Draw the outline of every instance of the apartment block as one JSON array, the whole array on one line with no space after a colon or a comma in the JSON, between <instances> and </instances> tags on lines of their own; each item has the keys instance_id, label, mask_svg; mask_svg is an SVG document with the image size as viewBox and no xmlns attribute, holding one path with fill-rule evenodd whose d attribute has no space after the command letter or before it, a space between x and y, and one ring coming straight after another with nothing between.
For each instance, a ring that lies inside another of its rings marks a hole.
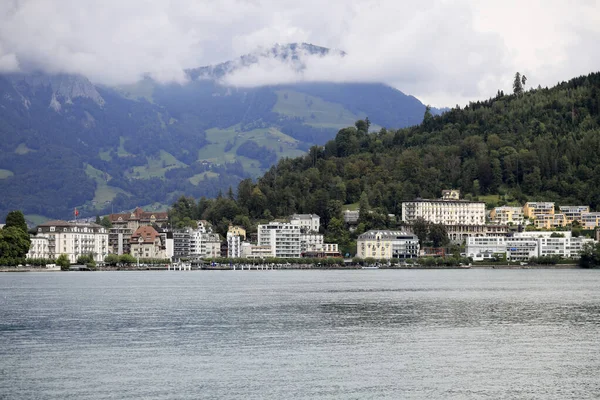
<instances>
[{"instance_id":1,"label":"apartment block","mask_svg":"<svg viewBox=\"0 0 600 400\"><path fill-rule=\"evenodd\" d=\"M512 224L517 225L522 225L524 221L523 209L520 207L515 207L503 206L494 208L490 213L490 219L493 223L497 224L506 225Z\"/></svg>"},{"instance_id":2,"label":"apartment block","mask_svg":"<svg viewBox=\"0 0 600 400\"><path fill-rule=\"evenodd\" d=\"M504 238L491 238L487 237L471 238L467 240L466 255L477 261L489 259L495 254L505 254L508 261L528 261L531 257L550 256L557 256L565 258L578 258L583 246L587 243L594 243L593 239L578 237L572 237L571 232L564 232L534 231L515 233L513 236Z\"/></svg>"},{"instance_id":3,"label":"apartment block","mask_svg":"<svg viewBox=\"0 0 600 400\"><path fill-rule=\"evenodd\" d=\"M242 255L242 243L240 235L239 235L230 231L227 234L227 257L232 258L240 258ZM244 233L245 235L245 230Z\"/></svg>"},{"instance_id":4,"label":"apartment block","mask_svg":"<svg viewBox=\"0 0 600 400\"><path fill-rule=\"evenodd\" d=\"M523 208L523 216L532 219L536 219L540 215L548 215L548 214L552 215L556 212L554 211L555 203L553 202L527 202Z\"/></svg>"},{"instance_id":5,"label":"apartment block","mask_svg":"<svg viewBox=\"0 0 600 400\"><path fill-rule=\"evenodd\" d=\"M540 214L535 218L534 223L535 227L539 229L551 229L559 227L563 227L567 225L567 221L564 214Z\"/></svg>"},{"instance_id":6,"label":"apartment block","mask_svg":"<svg viewBox=\"0 0 600 400\"><path fill-rule=\"evenodd\" d=\"M366 258L389 259L396 258L400 259L413 258L417 257L419 253L419 242L417 236L408 232L387 230L371 230L358 236L357 243L357 258Z\"/></svg>"},{"instance_id":7,"label":"apartment block","mask_svg":"<svg viewBox=\"0 0 600 400\"><path fill-rule=\"evenodd\" d=\"M594 228L600 226L600 212L590 212L588 213L582 213L581 218L581 225L586 228L589 229Z\"/></svg>"},{"instance_id":8,"label":"apartment block","mask_svg":"<svg viewBox=\"0 0 600 400\"><path fill-rule=\"evenodd\" d=\"M559 206L560 213L564 214L566 219L567 224L570 224L576 221L580 223L582 222L582 214L591 212L589 206Z\"/></svg>"},{"instance_id":9,"label":"apartment block","mask_svg":"<svg viewBox=\"0 0 600 400\"><path fill-rule=\"evenodd\" d=\"M296 224L273 221L268 224L262 225L258 225L258 246L269 246L271 249L270 257L287 258L301 258L301 243L300 239L301 231L301 226Z\"/></svg>"}]
</instances>

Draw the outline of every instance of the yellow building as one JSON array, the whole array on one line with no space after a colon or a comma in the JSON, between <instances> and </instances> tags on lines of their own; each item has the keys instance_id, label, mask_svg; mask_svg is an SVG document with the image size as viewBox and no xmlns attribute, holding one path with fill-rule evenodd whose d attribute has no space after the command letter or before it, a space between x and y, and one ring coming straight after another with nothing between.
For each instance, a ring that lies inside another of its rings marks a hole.
<instances>
[{"instance_id":1,"label":"yellow building","mask_svg":"<svg viewBox=\"0 0 600 400\"><path fill-rule=\"evenodd\" d=\"M228 229L228 233L239 236L242 240L245 240L246 238L246 231L243 227L230 225Z\"/></svg>"},{"instance_id":2,"label":"yellow building","mask_svg":"<svg viewBox=\"0 0 600 400\"><path fill-rule=\"evenodd\" d=\"M547 229L551 229L559 227L564 227L568 223L564 214L543 214L537 216L534 221L536 228Z\"/></svg>"},{"instance_id":3,"label":"yellow building","mask_svg":"<svg viewBox=\"0 0 600 400\"><path fill-rule=\"evenodd\" d=\"M523 216L532 219L536 219L540 215L549 215L547 214L554 215L554 202L527 202L523 208Z\"/></svg>"},{"instance_id":4,"label":"yellow building","mask_svg":"<svg viewBox=\"0 0 600 400\"><path fill-rule=\"evenodd\" d=\"M520 207L515 207L503 206L494 208L490 213L490 220L495 223L498 224L506 225L510 223L517 225L523 224L524 220L523 213L523 209Z\"/></svg>"},{"instance_id":5,"label":"yellow building","mask_svg":"<svg viewBox=\"0 0 600 400\"><path fill-rule=\"evenodd\" d=\"M581 217L582 221L582 226L588 229L593 228L600 226L600 212L590 212L588 213L583 213Z\"/></svg>"},{"instance_id":6,"label":"yellow building","mask_svg":"<svg viewBox=\"0 0 600 400\"><path fill-rule=\"evenodd\" d=\"M561 213L565 214L566 220L569 225L575 221L582 223L582 214L591 212L589 206L558 206Z\"/></svg>"}]
</instances>

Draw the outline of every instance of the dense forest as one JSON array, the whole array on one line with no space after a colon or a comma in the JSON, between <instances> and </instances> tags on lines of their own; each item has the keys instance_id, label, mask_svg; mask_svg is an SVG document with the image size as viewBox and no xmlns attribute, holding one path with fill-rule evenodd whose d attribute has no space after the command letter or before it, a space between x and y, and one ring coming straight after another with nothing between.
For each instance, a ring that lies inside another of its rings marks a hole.
<instances>
[{"instance_id":1,"label":"dense forest","mask_svg":"<svg viewBox=\"0 0 600 400\"><path fill-rule=\"evenodd\" d=\"M224 231L228 222L241 223L251 230L254 222L289 215L296 212L320 214L327 238L351 247L352 241L341 225L342 205L360 202L362 213L358 233L368 228L394 226L396 222L387 218L387 214L401 215L401 202L418 198L438 198L444 188L458 188L466 198L474 199L489 194L500 194L502 200L489 206L511 201L522 203L529 200L555 201L561 204L585 204L596 210L600 204L600 73L593 73L547 88L524 90L518 86L513 94L498 93L494 98L470 104L464 108L456 107L437 117L427 110L420 125L397 130L382 129L376 133L368 133L369 121L358 121L355 126L340 130L335 138L324 145L311 147L307 155L298 158L281 160L256 182L246 179L239 184L236 199L232 194L212 200L203 198L197 203L191 198L181 198L170 211L174 220L181 222L186 217L207 219Z\"/></svg>"}]
</instances>

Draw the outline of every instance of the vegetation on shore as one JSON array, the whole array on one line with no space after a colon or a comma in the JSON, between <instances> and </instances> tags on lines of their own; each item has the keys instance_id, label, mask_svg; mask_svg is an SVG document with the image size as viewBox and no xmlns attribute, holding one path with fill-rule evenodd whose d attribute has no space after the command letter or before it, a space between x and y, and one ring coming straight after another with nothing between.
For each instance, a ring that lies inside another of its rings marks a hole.
<instances>
[{"instance_id":1,"label":"vegetation on shore","mask_svg":"<svg viewBox=\"0 0 600 400\"><path fill-rule=\"evenodd\" d=\"M600 73L593 73L547 88L525 90L522 86L509 95L499 91L496 96L485 101L472 103L462 109L458 106L438 117L426 110L422 125L397 130L382 129L376 133L369 133L370 122L361 120L352 127L341 129L335 138L323 146L312 146L306 156L281 160L256 182L246 179L240 183L235 198L231 189L227 196L220 195L215 199L182 197L173 205L170 214L175 225L183 225L197 219L209 220L223 235L230 223L244 226L251 234L256 228L256 224L296 213L315 213L321 216L322 229L327 241L339 243L344 253L354 254L356 236L371 228L397 228L402 202L416 198L437 198L443 189L458 188L466 199L491 198L487 207L537 200L553 201L563 204L589 205L593 211L600 206ZM343 205L358 203L361 211L359 223L355 232L348 232L342 221Z\"/></svg>"}]
</instances>

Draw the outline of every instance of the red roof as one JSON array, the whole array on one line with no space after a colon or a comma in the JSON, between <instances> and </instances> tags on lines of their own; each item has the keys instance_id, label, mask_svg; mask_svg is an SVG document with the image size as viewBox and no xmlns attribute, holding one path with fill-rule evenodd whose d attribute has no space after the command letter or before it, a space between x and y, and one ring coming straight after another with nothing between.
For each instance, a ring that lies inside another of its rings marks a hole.
<instances>
[{"instance_id":1,"label":"red roof","mask_svg":"<svg viewBox=\"0 0 600 400\"><path fill-rule=\"evenodd\" d=\"M154 228L150 226L142 226L135 231L131 237L130 243L139 243L140 236L143 240L142 243L155 243L156 238L160 236Z\"/></svg>"},{"instance_id":2,"label":"red roof","mask_svg":"<svg viewBox=\"0 0 600 400\"><path fill-rule=\"evenodd\" d=\"M135 220L146 221L156 220L157 221L166 221L168 218L168 212L147 212L138 206L134 211L130 213L110 214L109 219L112 223L120 220L123 221Z\"/></svg>"}]
</instances>

